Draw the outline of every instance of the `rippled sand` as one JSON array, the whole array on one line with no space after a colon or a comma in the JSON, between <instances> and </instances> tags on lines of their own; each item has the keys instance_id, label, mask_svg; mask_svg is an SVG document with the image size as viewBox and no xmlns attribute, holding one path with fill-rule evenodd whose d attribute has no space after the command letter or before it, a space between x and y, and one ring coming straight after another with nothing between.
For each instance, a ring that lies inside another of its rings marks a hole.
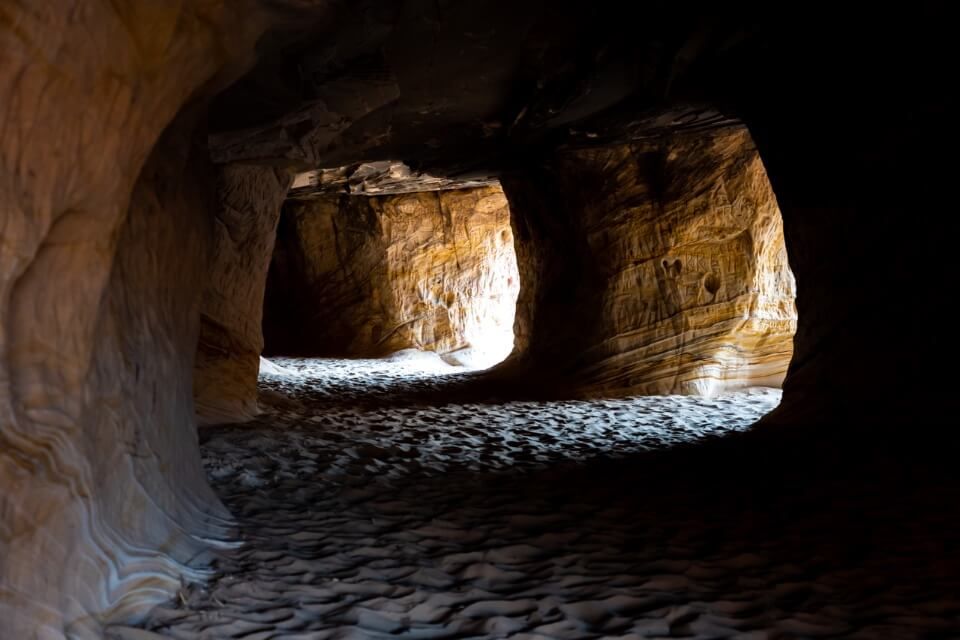
<instances>
[{"instance_id":1,"label":"rippled sand","mask_svg":"<svg viewBox=\"0 0 960 640\"><path fill-rule=\"evenodd\" d=\"M844 468L845 456L818 442L773 446L734 436L778 404L779 392L760 388L715 398L655 397L589 401L552 401L512 398L509 389L473 391L469 376L429 358L398 358L393 361L281 360L262 380L266 413L254 423L210 429L202 433L204 461L213 485L240 523L245 544L218 560L218 578L204 588L186 585L177 602L156 609L144 626L163 637L195 638L951 638L960 637L960 540L957 514L958 484L950 471L899 469L880 456ZM114 627L112 637L133 639L157 637L145 631Z\"/></svg>"}]
</instances>

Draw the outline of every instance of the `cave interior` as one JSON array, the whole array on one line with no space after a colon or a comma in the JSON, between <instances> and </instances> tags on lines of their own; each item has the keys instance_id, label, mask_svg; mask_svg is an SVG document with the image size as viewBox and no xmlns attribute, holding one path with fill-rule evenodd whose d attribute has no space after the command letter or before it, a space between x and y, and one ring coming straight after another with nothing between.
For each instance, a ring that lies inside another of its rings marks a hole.
<instances>
[{"instance_id":1,"label":"cave interior","mask_svg":"<svg viewBox=\"0 0 960 640\"><path fill-rule=\"evenodd\" d=\"M40 0L0 5L0 320L0 640L203 638L960 638L960 498L949 379L952 264L956 115L953 23L939 2L868 8L816 2L797 7L733 3L550 3L534 0L187 0L170 4L131 0Z\"/></svg>"}]
</instances>

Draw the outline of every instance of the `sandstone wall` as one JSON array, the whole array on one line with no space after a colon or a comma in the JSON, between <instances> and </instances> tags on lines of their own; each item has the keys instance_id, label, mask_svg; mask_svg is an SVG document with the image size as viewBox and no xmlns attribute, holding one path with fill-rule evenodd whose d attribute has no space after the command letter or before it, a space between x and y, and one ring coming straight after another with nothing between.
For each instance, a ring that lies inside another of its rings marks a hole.
<instances>
[{"instance_id":1,"label":"sandstone wall","mask_svg":"<svg viewBox=\"0 0 960 640\"><path fill-rule=\"evenodd\" d=\"M29 432L5 432L16 465L4 465L3 486L23 489L4 495L3 579L21 591L0 599L0 615L5 625L48 626L52 638L63 630L81 637L100 637L94 612L107 619L131 619L179 587L182 579L201 580L203 571L192 568L211 541L222 535L230 517L207 486L197 452L191 380L194 347L198 337L200 300L207 267L214 171L203 163L204 148L193 151L190 122L165 135L143 170L120 228L85 347L80 362L71 353L45 354L41 343L19 344L10 353L35 365L49 365L47 376L21 381L18 408L33 422ZM74 299L76 307L59 316L38 310L32 322L57 319L60 333L79 318L80 300ZM90 263L68 261L56 266L89 272ZM46 270L37 285L56 280L55 271ZM75 226L69 234L83 233Z\"/></svg>"},{"instance_id":2,"label":"sandstone wall","mask_svg":"<svg viewBox=\"0 0 960 640\"><path fill-rule=\"evenodd\" d=\"M588 393L710 393L746 385L778 385L786 372L796 320L793 276L789 271L780 214L761 162L747 132L741 128L707 135L680 135L655 141L559 152L544 169L506 177L503 184L514 212L521 284L516 326L517 348L512 364L555 372Z\"/></svg>"},{"instance_id":3,"label":"sandstone wall","mask_svg":"<svg viewBox=\"0 0 960 640\"><path fill-rule=\"evenodd\" d=\"M512 343L511 327L518 284L509 209L499 186L473 189L427 192L379 197L331 196L288 204L270 277L265 324L268 346L275 352L354 357L379 356L402 349L413 348L451 354L478 364L491 364L506 356Z\"/></svg>"},{"instance_id":4,"label":"sandstone wall","mask_svg":"<svg viewBox=\"0 0 960 640\"><path fill-rule=\"evenodd\" d=\"M195 580L202 550L222 534L218 521L227 515L206 484L197 452L190 384L205 244L210 220L201 179L207 178L203 162L189 161L194 122L188 117L172 127L133 189L158 138L187 100L206 95L241 72L234 64L250 52L263 22L246 3L163 3L82 1L65 8L60 2L5 3L0 14L0 122L4 122L0 145L0 518L0 632L4 638L102 638L101 621L137 618L149 605L172 596L182 577Z\"/></svg>"},{"instance_id":5,"label":"sandstone wall","mask_svg":"<svg viewBox=\"0 0 960 640\"><path fill-rule=\"evenodd\" d=\"M263 342L261 326L264 292L281 206L292 179L292 173L268 167L228 165L220 169L217 181L218 204L215 220L213 250L202 304L201 327L194 381L197 417L200 424L239 422L251 419L257 412L257 378Z\"/></svg>"}]
</instances>

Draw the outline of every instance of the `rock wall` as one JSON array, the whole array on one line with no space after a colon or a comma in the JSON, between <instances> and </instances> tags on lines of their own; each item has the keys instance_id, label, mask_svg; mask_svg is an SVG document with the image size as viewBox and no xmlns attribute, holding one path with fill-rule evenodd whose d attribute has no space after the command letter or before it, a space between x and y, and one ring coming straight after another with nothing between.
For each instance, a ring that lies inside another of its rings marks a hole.
<instances>
[{"instance_id":1,"label":"rock wall","mask_svg":"<svg viewBox=\"0 0 960 640\"><path fill-rule=\"evenodd\" d=\"M426 192L380 197L330 196L302 202L291 201L286 207L271 271L265 320L268 347L272 352L335 356L373 357L412 347L452 355L479 365L491 364L508 355L512 344L512 322L518 285L509 210L501 189L496 186L473 189Z\"/></svg>"},{"instance_id":2,"label":"rock wall","mask_svg":"<svg viewBox=\"0 0 960 640\"><path fill-rule=\"evenodd\" d=\"M556 373L587 393L712 393L746 385L778 385L786 372L796 320L794 279L788 267L780 213L761 161L746 131L742 127L704 135L679 135L654 141L558 152L545 167L505 177L503 182L514 216L521 286L515 331L518 346L510 365Z\"/></svg>"},{"instance_id":3,"label":"rock wall","mask_svg":"<svg viewBox=\"0 0 960 640\"><path fill-rule=\"evenodd\" d=\"M0 122L4 122L0 145L0 550L0 634L5 638L102 638L101 621L136 618L150 605L171 596L183 579L197 579L202 550L222 534L223 508L206 485L197 451L190 383L209 218L202 178L209 177L202 161L189 160L195 122L186 116L172 126L144 169L155 143L185 102L209 94L243 71L235 64L250 53L264 22L244 3L163 3L82 1L71 5L41 0L29 3L5 3L0 12Z\"/></svg>"},{"instance_id":4,"label":"rock wall","mask_svg":"<svg viewBox=\"0 0 960 640\"><path fill-rule=\"evenodd\" d=\"M263 340L261 327L264 292L281 207L292 179L290 172L269 167L227 165L220 170L217 182L218 203L215 221L213 251L202 306L201 327L194 381L195 398L198 422L202 424L246 421L257 413L257 379Z\"/></svg>"},{"instance_id":5,"label":"rock wall","mask_svg":"<svg viewBox=\"0 0 960 640\"><path fill-rule=\"evenodd\" d=\"M46 354L39 343L12 348L11 355L51 367L47 375L18 388L18 408L33 422L29 432L4 432L16 465L4 464L3 486L23 489L4 496L3 577L21 591L0 601L0 618L14 629L32 629L38 624L53 638L64 629L72 637L100 637L94 612L108 619L124 619L144 613L148 606L180 586L182 578L200 580L203 572L190 568L211 541L222 535L229 515L206 485L196 445L191 379L201 297L210 240L213 170L202 161L204 149L192 150L189 124L175 127L156 148L143 170L118 233L82 361L68 353ZM78 308L61 316L38 313L32 321L55 318L62 323L79 322ZM91 269L90 263L68 262L59 268ZM54 272L46 271L39 282L56 281Z\"/></svg>"}]
</instances>

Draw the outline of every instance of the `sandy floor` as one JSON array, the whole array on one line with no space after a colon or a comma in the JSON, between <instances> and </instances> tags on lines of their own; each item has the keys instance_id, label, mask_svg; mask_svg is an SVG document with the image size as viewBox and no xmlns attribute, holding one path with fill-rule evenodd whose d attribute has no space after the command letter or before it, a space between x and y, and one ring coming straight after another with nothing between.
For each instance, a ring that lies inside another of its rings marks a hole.
<instances>
[{"instance_id":1,"label":"sandy floor","mask_svg":"<svg viewBox=\"0 0 960 640\"><path fill-rule=\"evenodd\" d=\"M844 454L808 456L805 447L740 445L735 435L777 404L779 392L757 389L718 398L660 397L616 400L547 402L478 395L445 365L427 358L394 362L284 361L263 382L270 409L257 423L215 428L204 433L203 455L212 483L239 521L247 544L219 560L219 578L206 588L186 588L180 602L156 609L145 626L161 636L179 638L805 638L960 638L959 485L949 471L901 469L877 457L846 467ZM114 638L156 637L139 631L114 629Z\"/></svg>"}]
</instances>

